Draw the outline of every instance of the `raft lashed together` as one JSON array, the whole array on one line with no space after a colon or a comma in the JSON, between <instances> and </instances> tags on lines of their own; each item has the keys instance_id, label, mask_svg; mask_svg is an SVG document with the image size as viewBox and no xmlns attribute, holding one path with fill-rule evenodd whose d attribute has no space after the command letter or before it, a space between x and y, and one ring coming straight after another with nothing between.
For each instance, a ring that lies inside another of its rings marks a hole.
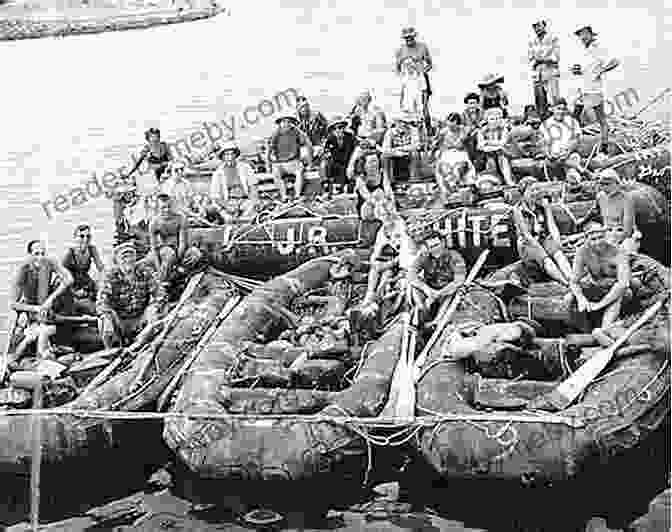
<instances>
[{"instance_id":1,"label":"raft lashed together","mask_svg":"<svg viewBox=\"0 0 672 532\"><path fill-rule=\"evenodd\" d=\"M418 435L417 450L439 474L447 478L473 478L482 477L517 480L560 480L572 477L603 457L638 445L670 415L670 350L669 317L661 310L653 321L632 336L628 343L634 345L650 342L656 336L656 345L652 350L639 355L615 360L601 377L592 382L576 404L556 414L539 411L497 412L492 414L493 421L487 420L488 413L474 409L471 399L481 379L468 376L462 361L451 361L444 359L439 345L432 349L417 384L417 408L420 415L438 415L448 413L454 416L432 428L422 428ZM450 330L454 330L467 321L476 320L484 324L500 321L501 317L494 297L485 291L475 290L469 293L455 315ZM521 380L504 384L507 391L514 396L524 390L533 397L548 391L541 386L548 383Z\"/></svg>"},{"instance_id":2,"label":"raft lashed together","mask_svg":"<svg viewBox=\"0 0 672 532\"><path fill-rule=\"evenodd\" d=\"M216 324L229 303L238 296L236 290L218 275L206 273L187 302L155 353L155 362L137 389L131 389L144 364L146 350L152 348L152 344L143 345L139 355L110 379L63 406L75 410L105 410L136 411L151 406L181 367L182 361L194 350L205 333ZM119 444L115 439L114 427L124 423L139 423L116 421L112 424L100 419L89 419L59 414L42 418L42 462L46 465L64 463L74 459L88 458L93 455L104 456L104 452ZM26 474L30 471L31 455L31 436L32 416L28 415L0 417L0 471Z\"/></svg>"},{"instance_id":3,"label":"raft lashed together","mask_svg":"<svg viewBox=\"0 0 672 532\"><path fill-rule=\"evenodd\" d=\"M264 420L217 419L210 421L180 418L167 420L163 436L168 445L188 468L202 478L228 480L304 480L314 478L320 473L334 474L334 469L345 455L361 457L362 473L366 455L365 441L348 427L328 421ZM328 280L333 258L327 257L312 260L285 275L277 277L258 288L245 298L220 327L209 346L197 359L187 375L172 411L188 414L224 416L231 413L224 404L237 394L231 383L235 368L240 362L243 341L257 341L261 335L267 340L282 324L282 318L275 309L289 305L293 298L321 286ZM329 404L318 412L320 416L343 416L376 417L385 405L395 367L400 355L405 325L404 319L396 319L371 348L351 386L343 391L329 394L318 392L315 404ZM274 396L273 390L252 390ZM298 395L303 390L287 390Z\"/></svg>"}]
</instances>

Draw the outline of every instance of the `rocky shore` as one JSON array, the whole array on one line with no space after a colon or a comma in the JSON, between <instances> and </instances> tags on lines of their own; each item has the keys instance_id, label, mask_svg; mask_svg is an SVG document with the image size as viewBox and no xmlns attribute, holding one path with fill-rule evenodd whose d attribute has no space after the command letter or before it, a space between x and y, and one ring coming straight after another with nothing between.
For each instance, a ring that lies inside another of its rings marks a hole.
<instances>
[{"instance_id":1,"label":"rocky shore","mask_svg":"<svg viewBox=\"0 0 672 532\"><path fill-rule=\"evenodd\" d=\"M93 10L89 13L82 9L78 14L63 13L55 15L51 14L28 15L22 16L10 15L0 20L0 41L8 41L49 37L63 37L69 35L87 34L148 28L153 26L179 23L211 18L228 10L218 5L205 8L181 9L155 9L135 10L125 13L115 10L114 14L108 13L104 10L99 11Z\"/></svg>"}]
</instances>

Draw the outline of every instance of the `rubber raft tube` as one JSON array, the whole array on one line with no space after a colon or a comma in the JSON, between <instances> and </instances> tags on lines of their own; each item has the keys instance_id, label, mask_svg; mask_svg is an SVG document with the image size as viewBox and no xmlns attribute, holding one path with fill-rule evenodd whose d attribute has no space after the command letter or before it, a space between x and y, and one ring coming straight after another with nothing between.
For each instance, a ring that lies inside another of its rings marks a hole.
<instances>
[{"instance_id":1,"label":"rubber raft tube","mask_svg":"<svg viewBox=\"0 0 672 532\"><path fill-rule=\"evenodd\" d=\"M135 360L105 381L62 407L77 410L103 410L136 411L150 408L179 370L182 362L198 346L200 339L228 313L238 294L232 286L215 273L206 273L200 280L191 298L187 300L162 341L156 345L149 343L140 350ZM144 445L155 449L161 444L159 427L153 426L154 442L144 442L139 436L149 423L145 421L114 421L57 414L41 419L42 444L41 449L43 466L60 465L70 467L75 459L101 460L112 448L119 448L125 440L124 434L131 437L134 453L141 453ZM33 417L26 415L0 416L0 473L29 474L31 465ZM154 361L145 372L145 377L134 386L139 373L146 367L147 353L155 349Z\"/></svg>"},{"instance_id":2,"label":"rubber raft tube","mask_svg":"<svg viewBox=\"0 0 672 532\"><path fill-rule=\"evenodd\" d=\"M324 419L316 420L279 419L275 416L264 420L264 415L287 412L306 413L310 411L309 404L301 407L302 397L314 402L317 390L285 389L249 389L233 388L233 369L243 363L242 345L246 342L269 341L285 326L275 308L289 305L294 297L321 286L328 280L333 258L326 257L311 260L293 271L269 281L246 297L220 327L209 346L196 360L177 395L172 411L192 415L218 417L210 419L171 418L165 425L164 439L190 473L201 479L236 481L303 480L333 480L340 478L344 462L359 471L359 483L366 466L367 450L364 439L348 426ZM376 417L386 404L393 374L400 355L405 321L402 316L394 321L370 348L352 384L343 391L329 393L322 408L311 411L321 416L339 416ZM237 393L249 397L242 408L232 409L230 399ZM258 403L251 395L266 396L274 404L264 408L254 408ZM241 419L230 414L242 411L247 414L259 414L253 419ZM281 405L291 403L292 408L283 409Z\"/></svg>"},{"instance_id":3,"label":"rubber raft tube","mask_svg":"<svg viewBox=\"0 0 672 532\"><path fill-rule=\"evenodd\" d=\"M669 416L669 352L670 346L668 333L663 351L651 351L634 357L615 360L600 377L593 382L575 405L555 414L538 411L482 411L471 406L475 385L473 376L467 374L462 361L445 361L438 344L430 353L417 383L417 413L423 415L446 415L446 420L433 427L422 429L417 438L418 452L444 478L491 478L528 481L560 480L570 478L606 456L638 445ZM471 290L451 324L454 330L466 321L475 320L485 324L497 321L501 318L493 296L481 290ZM507 383L508 391L534 400L534 389L548 389L549 382L531 381L517 381ZM631 343L642 341L632 336Z\"/></svg>"}]
</instances>

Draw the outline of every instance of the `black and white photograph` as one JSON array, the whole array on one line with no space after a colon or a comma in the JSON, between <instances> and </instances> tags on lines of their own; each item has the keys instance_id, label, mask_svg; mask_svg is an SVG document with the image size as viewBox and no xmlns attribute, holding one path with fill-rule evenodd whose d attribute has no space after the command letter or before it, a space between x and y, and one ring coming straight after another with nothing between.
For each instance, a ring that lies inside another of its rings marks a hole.
<instances>
[{"instance_id":1,"label":"black and white photograph","mask_svg":"<svg viewBox=\"0 0 672 532\"><path fill-rule=\"evenodd\" d=\"M285 531L298 532L666 532L672 529L670 261L672 8L666 1L579 0L0 0L0 172L0 416L0 530L15 532Z\"/></svg>"}]
</instances>

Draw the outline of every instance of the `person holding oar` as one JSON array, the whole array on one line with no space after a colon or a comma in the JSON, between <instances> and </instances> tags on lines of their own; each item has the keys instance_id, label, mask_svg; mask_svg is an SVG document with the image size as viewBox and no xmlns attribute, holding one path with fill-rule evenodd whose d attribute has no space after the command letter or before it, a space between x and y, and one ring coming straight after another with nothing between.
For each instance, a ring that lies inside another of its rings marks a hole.
<instances>
[{"instance_id":1,"label":"person holding oar","mask_svg":"<svg viewBox=\"0 0 672 532\"><path fill-rule=\"evenodd\" d=\"M73 283L73 278L70 272L59 263L56 259L46 256L45 244L40 240L31 240L26 247L28 255L19 268L11 288L10 301L12 310L22 313L17 321L17 326L23 328L24 337L12 357L6 359L6 365L10 365L21 358L32 343L37 341L37 353L40 358L49 359L55 358L50 345L50 338L56 334L56 326L51 320L53 308L61 296L65 294ZM54 285L54 277L58 277L58 284ZM13 331L9 331L10 337Z\"/></svg>"}]
</instances>

